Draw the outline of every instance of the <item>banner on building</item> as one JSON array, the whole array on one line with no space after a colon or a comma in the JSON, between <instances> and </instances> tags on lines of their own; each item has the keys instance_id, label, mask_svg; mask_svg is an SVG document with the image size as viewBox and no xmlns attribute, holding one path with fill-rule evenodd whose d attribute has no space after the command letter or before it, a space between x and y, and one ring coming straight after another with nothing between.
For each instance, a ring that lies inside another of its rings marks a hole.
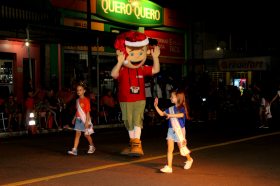
<instances>
[{"instance_id":1,"label":"banner on building","mask_svg":"<svg viewBox=\"0 0 280 186\"><path fill-rule=\"evenodd\" d=\"M159 31L151 30L145 30L145 34L149 37L156 39L157 39L158 43L158 44L160 47L161 52L161 56L178 57L184 57L185 48L184 41L185 41L184 36L183 34L175 33L171 33Z\"/></svg>"},{"instance_id":2,"label":"banner on building","mask_svg":"<svg viewBox=\"0 0 280 186\"><path fill-rule=\"evenodd\" d=\"M224 59L220 59L218 62L219 67L220 71L263 71L267 70L270 65L271 62L271 58L269 57L253 57L251 58L238 58Z\"/></svg>"}]
</instances>

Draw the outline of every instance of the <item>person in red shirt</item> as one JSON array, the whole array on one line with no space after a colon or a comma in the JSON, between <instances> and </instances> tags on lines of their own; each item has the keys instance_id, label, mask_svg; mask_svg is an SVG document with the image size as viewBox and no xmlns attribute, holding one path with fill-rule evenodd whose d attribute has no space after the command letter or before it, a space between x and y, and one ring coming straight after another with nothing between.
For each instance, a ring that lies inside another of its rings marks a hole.
<instances>
[{"instance_id":1,"label":"person in red shirt","mask_svg":"<svg viewBox=\"0 0 280 186\"><path fill-rule=\"evenodd\" d=\"M106 115L107 113L108 121L109 122L113 122L117 115L117 103L112 93L112 90L108 89L104 91L106 93L101 97L100 104L103 108Z\"/></svg>"},{"instance_id":2,"label":"person in red shirt","mask_svg":"<svg viewBox=\"0 0 280 186\"><path fill-rule=\"evenodd\" d=\"M26 130L28 128L29 116L30 113L35 111L35 98L33 97L37 96L37 94L41 91L37 90L38 91L34 92L33 89L29 89L27 95L27 97L24 103L25 113L25 119L26 121L25 126Z\"/></svg>"},{"instance_id":3,"label":"person in red shirt","mask_svg":"<svg viewBox=\"0 0 280 186\"><path fill-rule=\"evenodd\" d=\"M160 67L159 60L160 50L158 46L154 46L150 50L149 45L149 41L150 41L146 35L142 33L133 31L129 31L119 35L116 40L114 46L116 50L117 57L118 63L112 68L111 75L113 78L118 80L118 97L122 113L122 120L123 120L129 135L130 141L129 146L122 151L121 154L125 154L132 156L139 156L144 155L141 142L141 131L143 127L144 111L146 103L145 89L144 76L152 76L160 71ZM153 61L153 65L151 66L144 65L145 62L149 54L151 54Z\"/></svg>"},{"instance_id":4,"label":"person in red shirt","mask_svg":"<svg viewBox=\"0 0 280 186\"><path fill-rule=\"evenodd\" d=\"M75 135L74 144L72 150L68 151L68 154L73 155L78 155L78 147L80 139L80 137L82 133L83 132L86 139L88 140L89 144L89 149L87 152L88 154L92 154L95 152L95 148L91 135L93 132L92 124L90 114L90 102L89 98L85 97L86 88L85 83L81 82L77 85L77 94L79 97L76 101L76 108L77 110L73 119L71 123L75 125L74 130L76 131Z\"/></svg>"},{"instance_id":5,"label":"person in red shirt","mask_svg":"<svg viewBox=\"0 0 280 186\"><path fill-rule=\"evenodd\" d=\"M111 108L115 107L116 103L116 102L112 94L112 90L107 90L105 91L106 93L102 96L101 101L101 105L103 105L107 106Z\"/></svg>"}]
</instances>

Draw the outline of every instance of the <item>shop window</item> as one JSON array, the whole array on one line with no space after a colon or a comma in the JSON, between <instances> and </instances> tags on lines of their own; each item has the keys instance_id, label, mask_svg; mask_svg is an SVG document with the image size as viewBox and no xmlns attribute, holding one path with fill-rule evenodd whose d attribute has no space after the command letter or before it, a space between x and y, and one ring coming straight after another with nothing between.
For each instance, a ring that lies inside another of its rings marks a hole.
<instances>
[{"instance_id":1,"label":"shop window","mask_svg":"<svg viewBox=\"0 0 280 186\"><path fill-rule=\"evenodd\" d=\"M5 83L12 84L13 82L12 67L12 61L0 61L1 66L0 70L1 76L0 74L0 79L1 83Z\"/></svg>"},{"instance_id":2,"label":"shop window","mask_svg":"<svg viewBox=\"0 0 280 186\"><path fill-rule=\"evenodd\" d=\"M1 97L6 98L10 95L9 94L13 92L13 60L12 56L2 55L1 53L0 58L0 77Z\"/></svg>"},{"instance_id":3,"label":"shop window","mask_svg":"<svg viewBox=\"0 0 280 186\"><path fill-rule=\"evenodd\" d=\"M247 87L248 73L246 72L234 72L236 73L232 73L232 83L231 85L238 87L238 88L240 91L240 92L242 96L244 91Z\"/></svg>"},{"instance_id":4,"label":"shop window","mask_svg":"<svg viewBox=\"0 0 280 186\"><path fill-rule=\"evenodd\" d=\"M116 57L114 56L99 56L100 66L99 70L100 80L100 84L101 92L108 89L113 91L113 93L116 93L116 84L115 80L111 77L111 71L115 65L116 63Z\"/></svg>"},{"instance_id":5,"label":"shop window","mask_svg":"<svg viewBox=\"0 0 280 186\"><path fill-rule=\"evenodd\" d=\"M212 81L213 84L214 82L216 86L223 87L225 84L226 77L226 73L224 72L209 72L209 75Z\"/></svg>"},{"instance_id":6,"label":"shop window","mask_svg":"<svg viewBox=\"0 0 280 186\"><path fill-rule=\"evenodd\" d=\"M66 87L72 87L75 80L75 63L78 63L79 59L79 54L65 53L64 71L64 80Z\"/></svg>"},{"instance_id":7,"label":"shop window","mask_svg":"<svg viewBox=\"0 0 280 186\"><path fill-rule=\"evenodd\" d=\"M246 78L241 78L239 79L238 77L237 79L233 79L233 86L239 87L238 88L239 90L241 95L243 95L244 89L246 89L247 85L247 81Z\"/></svg>"}]
</instances>

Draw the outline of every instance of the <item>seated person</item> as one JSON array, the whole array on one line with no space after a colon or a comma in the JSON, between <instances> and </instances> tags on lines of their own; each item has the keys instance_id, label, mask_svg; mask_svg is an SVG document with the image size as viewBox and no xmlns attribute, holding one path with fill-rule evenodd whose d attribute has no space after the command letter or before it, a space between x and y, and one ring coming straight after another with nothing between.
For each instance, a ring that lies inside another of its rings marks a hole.
<instances>
[{"instance_id":1,"label":"seated person","mask_svg":"<svg viewBox=\"0 0 280 186\"><path fill-rule=\"evenodd\" d=\"M20 130L21 126L22 118L22 111L21 104L18 103L16 97L15 97L12 95L10 95L7 102L5 104L5 110L8 116L8 130L11 131L13 130L12 121L12 119L15 119L17 126L16 125L17 130Z\"/></svg>"},{"instance_id":2,"label":"seated person","mask_svg":"<svg viewBox=\"0 0 280 186\"><path fill-rule=\"evenodd\" d=\"M40 91L41 90L38 90L34 92L34 90L33 89L29 89L27 93L27 97L25 98L24 105L25 118L25 127L27 130L29 119L29 115L30 113L35 111L35 98Z\"/></svg>"},{"instance_id":3,"label":"seated person","mask_svg":"<svg viewBox=\"0 0 280 186\"><path fill-rule=\"evenodd\" d=\"M108 90L110 89L106 90L104 95L101 97L100 104L104 109L107 114L108 120L111 121L114 119L116 119L117 113L116 107L117 101L116 103L115 99L112 94L112 90Z\"/></svg>"},{"instance_id":4,"label":"seated person","mask_svg":"<svg viewBox=\"0 0 280 186\"><path fill-rule=\"evenodd\" d=\"M98 117L97 109L97 103L96 96L94 92L90 92L89 94L90 102L91 109L90 113L93 124L97 124L97 115Z\"/></svg>"},{"instance_id":5,"label":"seated person","mask_svg":"<svg viewBox=\"0 0 280 186\"><path fill-rule=\"evenodd\" d=\"M60 126L64 128L70 128L72 120L72 118L68 116L70 115L74 115L76 110L75 111L76 105L76 92L71 90L71 89L66 87L64 88L58 92L57 97L59 98L61 110L60 113L60 119L61 123Z\"/></svg>"},{"instance_id":6,"label":"seated person","mask_svg":"<svg viewBox=\"0 0 280 186\"><path fill-rule=\"evenodd\" d=\"M58 98L55 96L54 89L50 88L47 93L47 96L45 98L44 103L45 101L47 111L48 111L52 114L54 123L56 124L57 128L60 128L57 121L57 116L59 113L59 105Z\"/></svg>"}]
</instances>

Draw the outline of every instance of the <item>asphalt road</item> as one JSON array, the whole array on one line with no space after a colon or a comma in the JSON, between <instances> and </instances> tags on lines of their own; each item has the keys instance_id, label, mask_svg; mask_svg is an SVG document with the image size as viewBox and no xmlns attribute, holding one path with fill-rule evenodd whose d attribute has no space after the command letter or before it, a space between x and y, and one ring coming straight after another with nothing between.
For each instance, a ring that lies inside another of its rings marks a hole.
<instances>
[{"instance_id":1,"label":"asphalt road","mask_svg":"<svg viewBox=\"0 0 280 186\"><path fill-rule=\"evenodd\" d=\"M166 163L166 127L162 125L150 127L144 127L142 134L143 147L145 155L140 158L127 157L119 154L122 148L126 146L128 141L128 134L124 128L110 129L99 129L92 135L97 149L93 155L86 155L87 147L86 138L81 138L78 157L67 155L67 150L71 149L74 138L74 131L64 131L56 133L42 134L34 136L26 136L7 138L0 138L0 185L71 185L124 186L128 185L139 186L159 185L218 186L280 186L280 132L279 128L267 129L260 129L253 127L235 126L224 123L218 124L212 123L191 123L187 129L188 144L194 161L192 168L188 170L183 169L185 158L179 155L177 147L174 152L173 169L173 174L167 174L158 172Z\"/></svg>"}]
</instances>

